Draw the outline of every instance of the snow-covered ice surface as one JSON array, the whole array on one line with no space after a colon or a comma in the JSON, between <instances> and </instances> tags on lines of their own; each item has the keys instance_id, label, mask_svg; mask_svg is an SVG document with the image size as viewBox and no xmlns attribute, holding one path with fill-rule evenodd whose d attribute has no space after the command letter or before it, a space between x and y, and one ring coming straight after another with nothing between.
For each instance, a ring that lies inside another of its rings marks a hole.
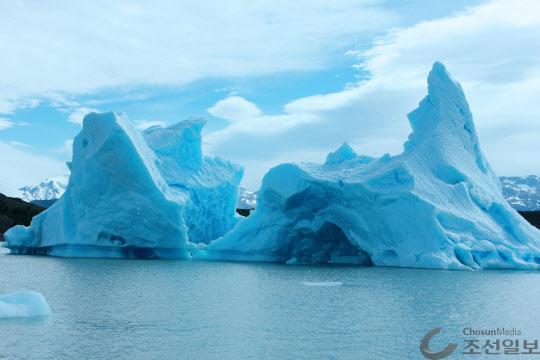
<instances>
[{"instance_id":1,"label":"snow-covered ice surface","mask_svg":"<svg viewBox=\"0 0 540 360\"><path fill-rule=\"evenodd\" d=\"M229 233L194 254L196 258L225 260L268 261L295 263L349 263L368 265L447 269L538 269L540 265L540 232L527 223L504 199L500 183L482 154L467 101L460 85L452 79L441 63L435 63L428 77L428 94L408 117L413 131L399 156L386 155L376 159L358 155L346 144L329 155L325 164L282 164L270 170L265 176L260 191L256 212L241 222Z\"/></svg>"},{"instance_id":2,"label":"snow-covered ice surface","mask_svg":"<svg viewBox=\"0 0 540 360\"><path fill-rule=\"evenodd\" d=\"M236 189L234 185L239 183L242 170L218 159L208 159L200 157L198 162L192 155L200 154L200 128L204 124L186 121L168 129L154 129L143 137L123 115L112 113L101 114L93 113L85 117L82 131L76 136L73 146L73 159L70 164L71 174L65 194L48 209L34 218L30 227L16 226L5 234L6 242L12 253L46 254L60 256L149 258L159 257L183 258L188 257L193 244L188 241L191 235L196 242L209 241L223 234L235 221ZM186 156L190 159L187 163L177 162L178 157ZM236 171L234 181L230 181L230 167ZM223 181L213 174L221 170ZM162 142L162 146L155 146L158 141Z\"/></svg>"},{"instance_id":3,"label":"snow-covered ice surface","mask_svg":"<svg viewBox=\"0 0 540 360\"><path fill-rule=\"evenodd\" d=\"M69 179L69 175L62 175L53 177L44 180L40 183L36 185L31 185L25 186L19 189L22 199L28 202L31 202L37 200L53 200L58 199L62 196L66 189Z\"/></svg>"},{"instance_id":4,"label":"snow-covered ice surface","mask_svg":"<svg viewBox=\"0 0 540 360\"><path fill-rule=\"evenodd\" d=\"M540 177L532 175L525 177L500 177L503 189L503 194L512 207L520 211L535 211L540 210Z\"/></svg>"},{"instance_id":5,"label":"snow-covered ice surface","mask_svg":"<svg viewBox=\"0 0 540 360\"><path fill-rule=\"evenodd\" d=\"M45 299L40 293L33 291L20 291L0 296L0 319L11 318L25 318L44 317L51 314L51 310Z\"/></svg>"}]
</instances>

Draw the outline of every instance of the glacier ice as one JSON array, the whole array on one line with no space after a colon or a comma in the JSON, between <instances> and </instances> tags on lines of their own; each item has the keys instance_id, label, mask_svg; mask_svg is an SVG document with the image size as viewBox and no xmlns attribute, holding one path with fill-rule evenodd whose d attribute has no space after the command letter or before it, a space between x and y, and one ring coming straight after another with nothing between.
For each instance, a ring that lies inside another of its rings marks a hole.
<instances>
[{"instance_id":1,"label":"glacier ice","mask_svg":"<svg viewBox=\"0 0 540 360\"><path fill-rule=\"evenodd\" d=\"M51 314L50 308L44 297L40 293L33 291L18 291L10 294L0 295L0 319L5 318L25 318L44 317Z\"/></svg>"},{"instance_id":2,"label":"glacier ice","mask_svg":"<svg viewBox=\"0 0 540 360\"><path fill-rule=\"evenodd\" d=\"M76 136L73 146L73 158L70 164L71 175L65 192L61 198L48 209L34 218L30 227L16 226L5 234L7 246L13 253L46 254L60 256L149 258L158 257L186 258L193 247L191 236L198 242L207 242L225 233L236 221L234 208L236 200L236 187L242 174L242 170L227 162L217 159L202 158L200 146L200 132L203 122L184 122L169 128L148 130L143 137L124 116L110 112L102 114L91 113L84 118L82 131ZM215 171L220 172L221 177L214 176Z\"/></svg>"},{"instance_id":3,"label":"glacier ice","mask_svg":"<svg viewBox=\"0 0 540 360\"><path fill-rule=\"evenodd\" d=\"M324 164L282 164L270 170L263 179L256 211L223 237L194 253L195 257L203 259L286 262L291 263L350 263L364 265L447 269L540 269L540 232L527 223L503 198L500 184L481 151L470 110L461 86L452 79L441 63L435 63L428 77L428 94L408 116L412 130L401 155L374 158L357 155L347 143L331 154Z\"/></svg>"},{"instance_id":4,"label":"glacier ice","mask_svg":"<svg viewBox=\"0 0 540 360\"><path fill-rule=\"evenodd\" d=\"M201 134L205 121L201 119L190 119L168 127L153 126L144 132L144 138L157 155L158 159L157 165L164 179L173 190L182 194L186 201L184 205L184 216L188 230L188 237L191 242L198 243L207 243L223 235L235 225L237 220L235 216L238 188L243 175L243 169L228 161L218 158L207 157L202 154Z\"/></svg>"}]
</instances>

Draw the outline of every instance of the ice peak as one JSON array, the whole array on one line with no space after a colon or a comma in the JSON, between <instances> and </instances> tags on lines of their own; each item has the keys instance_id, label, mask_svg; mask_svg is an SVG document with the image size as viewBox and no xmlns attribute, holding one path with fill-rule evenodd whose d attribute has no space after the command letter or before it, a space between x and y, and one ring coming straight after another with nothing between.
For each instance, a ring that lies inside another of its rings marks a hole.
<instances>
[{"instance_id":1,"label":"ice peak","mask_svg":"<svg viewBox=\"0 0 540 360\"><path fill-rule=\"evenodd\" d=\"M428 95L430 98L432 103L438 103L447 99L450 97L457 100L458 99L465 103L466 101L463 91L459 83L453 79L443 64L439 62L435 62L428 76Z\"/></svg>"},{"instance_id":2,"label":"ice peak","mask_svg":"<svg viewBox=\"0 0 540 360\"><path fill-rule=\"evenodd\" d=\"M467 153L462 155L472 154L476 158L477 166L486 173L488 167L481 152L470 109L464 93L460 84L452 78L442 63L436 61L428 77L428 94L420 103L417 109L407 114L413 131L404 146L407 151L422 143L426 144L425 148L427 152L440 151L445 148L464 149ZM457 162L459 156L454 154Z\"/></svg>"},{"instance_id":3,"label":"ice peak","mask_svg":"<svg viewBox=\"0 0 540 360\"><path fill-rule=\"evenodd\" d=\"M429 76L441 76L450 79L451 77L448 72L444 64L438 61L435 61L432 66L431 72L430 72Z\"/></svg>"},{"instance_id":4,"label":"ice peak","mask_svg":"<svg viewBox=\"0 0 540 360\"><path fill-rule=\"evenodd\" d=\"M191 118L166 127L161 127L155 126L148 129L142 134L150 146L158 155L169 157L183 166L194 168L199 168L202 163L202 152L201 137L202 130L206 122L204 119L196 118Z\"/></svg>"},{"instance_id":5,"label":"ice peak","mask_svg":"<svg viewBox=\"0 0 540 360\"><path fill-rule=\"evenodd\" d=\"M426 136L432 135L432 132L447 132L449 126L460 129L472 129L472 116L466 99L460 84L452 78L443 64L439 62L435 62L428 76L428 94L420 103L418 108L408 114L409 121L413 130L412 139L417 141Z\"/></svg>"},{"instance_id":6,"label":"ice peak","mask_svg":"<svg viewBox=\"0 0 540 360\"><path fill-rule=\"evenodd\" d=\"M347 142L343 142L343 144L335 151L328 154L325 164L338 164L348 160L354 159L358 156L355 152L350 146Z\"/></svg>"}]
</instances>

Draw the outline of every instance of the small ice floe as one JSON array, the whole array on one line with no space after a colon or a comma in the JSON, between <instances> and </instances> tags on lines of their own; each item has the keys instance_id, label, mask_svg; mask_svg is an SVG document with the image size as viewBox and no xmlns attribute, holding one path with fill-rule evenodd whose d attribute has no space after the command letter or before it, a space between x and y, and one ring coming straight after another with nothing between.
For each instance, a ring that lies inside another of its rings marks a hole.
<instances>
[{"instance_id":1,"label":"small ice floe","mask_svg":"<svg viewBox=\"0 0 540 360\"><path fill-rule=\"evenodd\" d=\"M10 294L0 295L0 319L13 318L29 318L44 317L49 315L52 313L48 304L42 294L34 291L19 291Z\"/></svg>"},{"instance_id":2,"label":"small ice floe","mask_svg":"<svg viewBox=\"0 0 540 360\"><path fill-rule=\"evenodd\" d=\"M320 287L336 287L341 286L344 284L341 282L302 282L301 284L305 286Z\"/></svg>"},{"instance_id":3,"label":"small ice floe","mask_svg":"<svg viewBox=\"0 0 540 360\"><path fill-rule=\"evenodd\" d=\"M6 243L7 242L4 241L0 242L0 255L10 254L10 249L6 247Z\"/></svg>"}]
</instances>

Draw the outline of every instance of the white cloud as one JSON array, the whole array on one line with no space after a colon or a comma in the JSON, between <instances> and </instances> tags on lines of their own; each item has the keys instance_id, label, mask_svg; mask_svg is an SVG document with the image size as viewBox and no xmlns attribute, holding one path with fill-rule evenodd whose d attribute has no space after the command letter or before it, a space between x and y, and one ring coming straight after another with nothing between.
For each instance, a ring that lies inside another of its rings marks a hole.
<instances>
[{"instance_id":1,"label":"white cloud","mask_svg":"<svg viewBox=\"0 0 540 360\"><path fill-rule=\"evenodd\" d=\"M39 182L48 177L66 173L67 169L63 162L39 155L34 154L24 149L0 141L0 169L0 189L7 195L15 196L18 195L17 189L26 185Z\"/></svg>"},{"instance_id":2,"label":"white cloud","mask_svg":"<svg viewBox=\"0 0 540 360\"><path fill-rule=\"evenodd\" d=\"M540 111L538 104L540 85L540 1L497 0L479 5L459 14L420 23L407 28L394 30L386 36L379 38L368 51L357 51L360 61L357 68L370 74L370 79L337 93L310 96L285 104L283 114L272 116L262 114L249 121L230 124L226 129L209 135L207 147L209 151L242 163L264 163L256 173L247 171L247 183L254 187L263 174L263 169L276 164L283 158L294 161L300 153L308 160L322 161L325 157L318 155L332 150L345 140L355 145L357 151L373 155L400 152L410 129L405 115L416 107L426 93L426 78L433 62L439 60L446 64L453 76L462 83L471 105L483 149L498 174L517 174L540 173L540 166L536 154L540 153Z\"/></svg>"},{"instance_id":3,"label":"white cloud","mask_svg":"<svg viewBox=\"0 0 540 360\"><path fill-rule=\"evenodd\" d=\"M250 138L255 138L273 136L280 134L299 125L318 121L320 118L313 114L292 114L286 113L278 115L266 115L253 103L239 96L231 96L217 102L214 106L210 107L207 111L214 116L228 120L230 124L222 130L210 133L205 136L204 140L207 150L214 153L220 154L224 151L226 153L233 149L241 149L243 143L248 143ZM266 144L266 140L262 139L262 145ZM260 153L256 149L254 153ZM228 150L223 148L228 146Z\"/></svg>"},{"instance_id":4,"label":"white cloud","mask_svg":"<svg viewBox=\"0 0 540 360\"><path fill-rule=\"evenodd\" d=\"M399 17L383 9L374 0L347 0L332 2L324 0L280 0L247 2L243 0L161 1L159 7L152 1L114 1L98 0L91 3L69 2L58 0L43 2L22 0L16 2L0 1L0 30L2 82L0 89L0 112L13 111L17 99L47 93L77 94L88 93L102 88L141 85L182 85L201 78L258 75L287 71L318 69L328 65L329 60L360 37L366 38L396 22Z\"/></svg>"},{"instance_id":5,"label":"white cloud","mask_svg":"<svg viewBox=\"0 0 540 360\"><path fill-rule=\"evenodd\" d=\"M5 118L0 118L0 131L5 130L12 127L14 124L15 123L10 120Z\"/></svg>"},{"instance_id":6,"label":"white cloud","mask_svg":"<svg viewBox=\"0 0 540 360\"><path fill-rule=\"evenodd\" d=\"M70 139L65 141L64 142L61 147L56 148L55 151L58 154L68 159L72 159L72 152L74 139Z\"/></svg>"},{"instance_id":7,"label":"white cloud","mask_svg":"<svg viewBox=\"0 0 540 360\"><path fill-rule=\"evenodd\" d=\"M244 121L262 115L262 111L253 103L239 96L231 96L219 101L212 107L207 110L211 115L228 120L232 122Z\"/></svg>"},{"instance_id":8,"label":"white cloud","mask_svg":"<svg viewBox=\"0 0 540 360\"><path fill-rule=\"evenodd\" d=\"M92 112L98 112L100 111L92 108L83 107L79 107L68 116L68 121L77 124L82 125L84 117L88 114Z\"/></svg>"},{"instance_id":9,"label":"white cloud","mask_svg":"<svg viewBox=\"0 0 540 360\"><path fill-rule=\"evenodd\" d=\"M31 145L26 143L21 142L12 140L13 141L9 141L9 144L16 147L28 148L32 146Z\"/></svg>"}]
</instances>

